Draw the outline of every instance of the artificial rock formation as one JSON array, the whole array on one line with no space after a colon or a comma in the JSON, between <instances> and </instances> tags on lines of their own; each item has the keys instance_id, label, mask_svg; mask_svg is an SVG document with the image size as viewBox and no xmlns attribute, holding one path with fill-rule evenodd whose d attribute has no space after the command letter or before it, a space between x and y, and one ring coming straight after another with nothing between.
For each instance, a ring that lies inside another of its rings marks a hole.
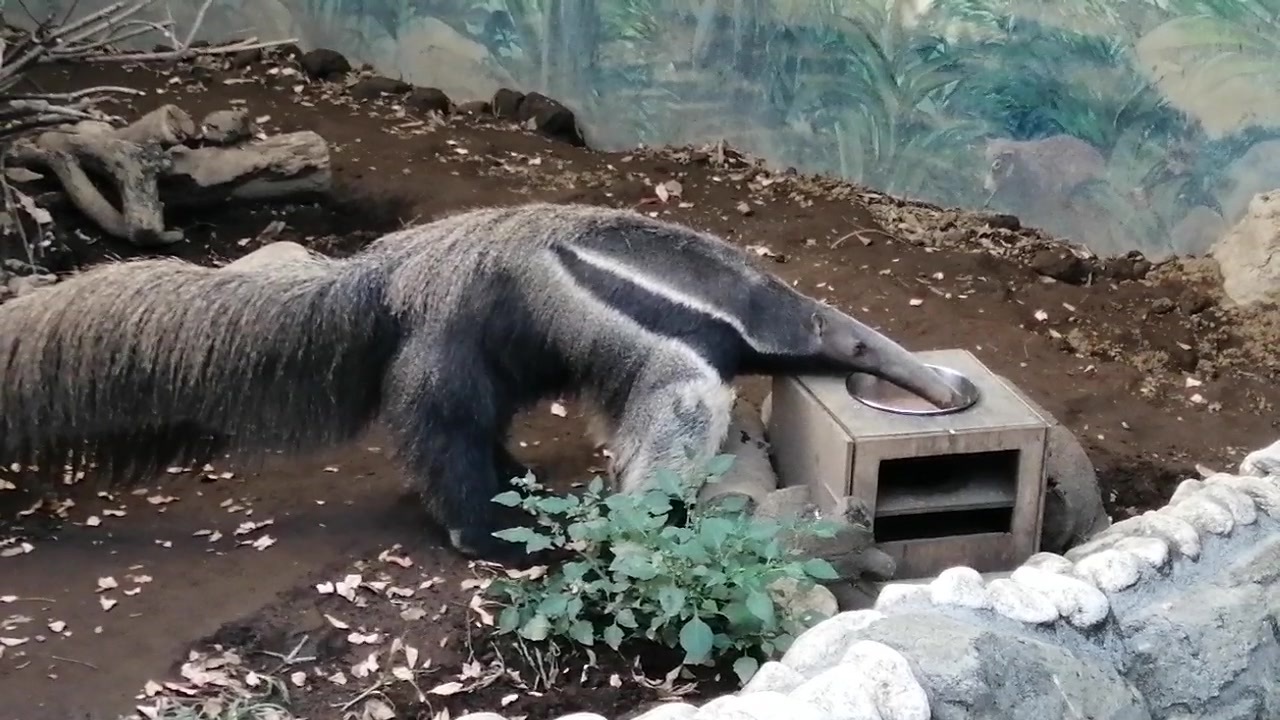
<instances>
[{"instance_id":1,"label":"artificial rock formation","mask_svg":"<svg viewBox=\"0 0 1280 720\"><path fill-rule=\"evenodd\" d=\"M1224 292L1234 302L1245 305L1261 302L1280 302L1280 190L1257 194L1252 198L1243 217L1220 239L1211 248L1211 255L1218 264L1222 275Z\"/></svg>"},{"instance_id":2,"label":"artificial rock formation","mask_svg":"<svg viewBox=\"0 0 1280 720\"><path fill-rule=\"evenodd\" d=\"M675 702L620 715L630 720L975 720L979 718L1092 718L1102 720L1253 720L1280 717L1280 482L1279 442L1248 455L1237 474L1220 473L1181 482L1167 506L1116 523L1065 554L1037 553L1008 577L988 580L969 568L955 566L924 584L890 584L881 591L873 609L839 613L801 634L781 659L764 664L743 690L696 706ZM506 720L488 712L464 715L458 720ZM594 714L574 713L558 720L611 720Z\"/></svg>"}]
</instances>

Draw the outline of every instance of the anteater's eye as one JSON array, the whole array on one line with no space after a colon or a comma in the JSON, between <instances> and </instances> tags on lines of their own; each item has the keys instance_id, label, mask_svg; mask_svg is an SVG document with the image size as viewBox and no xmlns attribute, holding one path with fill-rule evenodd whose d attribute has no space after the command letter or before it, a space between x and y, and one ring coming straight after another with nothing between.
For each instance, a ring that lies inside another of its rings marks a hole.
<instances>
[{"instance_id":1,"label":"anteater's eye","mask_svg":"<svg viewBox=\"0 0 1280 720\"><path fill-rule=\"evenodd\" d=\"M1000 170L1003 166L1004 162L1002 158L997 158L992 162L991 167L992 171L996 171Z\"/></svg>"}]
</instances>

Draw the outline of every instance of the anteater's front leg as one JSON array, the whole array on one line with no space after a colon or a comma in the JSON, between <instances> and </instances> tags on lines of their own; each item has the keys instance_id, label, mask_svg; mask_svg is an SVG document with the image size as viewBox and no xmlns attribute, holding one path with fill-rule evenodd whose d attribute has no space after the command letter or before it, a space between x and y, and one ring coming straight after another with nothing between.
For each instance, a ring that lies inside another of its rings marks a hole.
<instances>
[{"instance_id":1,"label":"anteater's front leg","mask_svg":"<svg viewBox=\"0 0 1280 720\"><path fill-rule=\"evenodd\" d=\"M626 493L641 492L655 486L655 471L666 469L687 480L698 480L707 463L721 448L729 428L735 397L734 389L698 358L682 353L657 354L651 359L630 393L627 402L614 419L611 445L620 491Z\"/></svg>"}]
</instances>

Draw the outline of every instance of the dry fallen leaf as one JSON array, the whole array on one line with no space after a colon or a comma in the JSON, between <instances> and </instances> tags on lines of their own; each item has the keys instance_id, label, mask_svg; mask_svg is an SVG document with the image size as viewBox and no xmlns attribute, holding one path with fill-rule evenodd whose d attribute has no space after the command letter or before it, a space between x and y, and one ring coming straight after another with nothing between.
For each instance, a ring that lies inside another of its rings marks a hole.
<instances>
[{"instance_id":1,"label":"dry fallen leaf","mask_svg":"<svg viewBox=\"0 0 1280 720\"><path fill-rule=\"evenodd\" d=\"M463 690L464 686L460 683L456 682L446 682L427 691L430 694L444 696L449 696L457 693Z\"/></svg>"},{"instance_id":2,"label":"dry fallen leaf","mask_svg":"<svg viewBox=\"0 0 1280 720\"><path fill-rule=\"evenodd\" d=\"M290 679L293 684L298 687L302 687L305 683L306 679L306 673L302 671L296 671L290 675Z\"/></svg>"},{"instance_id":3,"label":"dry fallen leaf","mask_svg":"<svg viewBox=\"0 0 1280 720\"><path fill-rule=\"evenodd\" d=\"M378 651L375 650L362 661L351 668L351 674L357 678L363 678L367 677L378 669Z\"/></svg>"},{"instance_id":4,"label":"dry fallen leaf","mask_svg":"<svg viewBox=\"0 0 1280 720\"><path fill-rule=\"evenodd\" d=\"M58 633L62 633L66 629L67 623L63 621L51 621L47 626L51 632Z\"/></svg>"},{"instance_id":5,"label":"dry fallen leaf","mask_svg":"<svg viewBox=\"0 0 1280 720\"><path fill-rule=\"evenodd\" d=\"M395 711L385 702L377 698L369 698L365 703L360 720L393 720L397 717Z\"/></svg>"},{"instance_id":6,"label":"dry fallen leaf","mask_svg":"<svg viewBox=\"0 0 1280 720\"><path fill-rule=\"evenodd\" d=\"M483 606L484 602L483 598L478 594L473 596L469 604L469 608L473 610L479 617L480 621L483 625L490 626L494 625L494 619L493 615L485 610Z\"/></svg>"},{"instance_id":7,"label":"dry fallen leaf","mask_svg":"<svg viewBox=\"0 0 1280 720\"><path fill-rule=\"evenodd\" d=\"M347 641L353 645L370 644L374 644L379 643L382 637L381 633L369 633L365 634L357 632L348 633Z\"/></svg>"},{"instance_id":8,"label":"dry fallen leaf","mask_svg":"<svg viewBox=\"0 0 1280 720\"><path fill-rule=\"evenodd\" d=\"M567 417L567 411L564 405L559 402L553 402L550 407L550 413L559 417Z\"/></svg>"},{"instance_id":9,"label":"dry fallen leaf","mask_svg":"<svg viewBox=\"0 0 1280 720\"><path fill-rule=\"evenodd\" d=\"M29 553L34 550L34 546L28 542L23 542L17 545L0 549L0 557L7 558Z\"/></svg>"},{"instance_id":10,"label":"dry fallen leaf","mask_svg":"<svg viewBox=\"0 0 1280 720\"><path fill-rule=\"evenodd\" d=\"M337 629L344 630L349 629L349 624L343 621L338 619L331 615L326 613L324 617L331 625Z\"/></svg>"},{"instance_id":11,"label":"dry fallen leaf","mask_svg":"<svg viewBox=\"0 0 1280 720\"><path fill-rule=\"evenodd\" d=\"M379 561L392 563L404 568L412 567L413 562L410 558L393 554L391 550L384 550L379 556Z\"/></svg>"},{"instance_id":12,"label":"dry fallen leaf","mask_svg":"<svg viewBox=\"0 0 1280 720\"><path fill-rule=\"evenodd\" d=\"M99 602L104 611L110 611L118 602L117 600L100 595Z\"/></svg>"},{"instance_id":13,"label":"dry fallen leaf","mask_svg":"<svg viewBox=\"0 0 1280 720\"><path fill-rule=\"evenodd\" d=\"M97 591L100 592L111 589L114 589L118 587L118 582L112 577L109 576L105 577L100 577L97 582Z\"/></svg>"}]
</instances>

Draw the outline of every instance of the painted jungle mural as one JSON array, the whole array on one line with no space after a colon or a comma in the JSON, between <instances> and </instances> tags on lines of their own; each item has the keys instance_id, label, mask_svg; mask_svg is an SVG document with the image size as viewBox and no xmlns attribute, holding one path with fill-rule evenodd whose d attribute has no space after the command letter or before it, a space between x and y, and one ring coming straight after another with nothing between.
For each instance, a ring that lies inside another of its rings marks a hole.
<instances>
[{"instance_id":1,"label":"painted jungle mural","mask_svg":"<svg viewBox=\"0 0 1280 720\"><path fill-rule=\"evenodd\" d=\"M780 166L837 174L880 190L946 205L988 206L1110 254L1136 248L1156 258L1172 252L1199 253L1240 217L1253 194L1280 186L1280 0L567 0L218 0L205 24L207 36L297 37L304 49L330 47L376 66L383 74L445 89L456 101L488 96L501 85L547 93L575 109L592 144L604 148L725 141ZM198 0L171 0L174 14L193 12Z\"/></svg>"}]
</instances>

